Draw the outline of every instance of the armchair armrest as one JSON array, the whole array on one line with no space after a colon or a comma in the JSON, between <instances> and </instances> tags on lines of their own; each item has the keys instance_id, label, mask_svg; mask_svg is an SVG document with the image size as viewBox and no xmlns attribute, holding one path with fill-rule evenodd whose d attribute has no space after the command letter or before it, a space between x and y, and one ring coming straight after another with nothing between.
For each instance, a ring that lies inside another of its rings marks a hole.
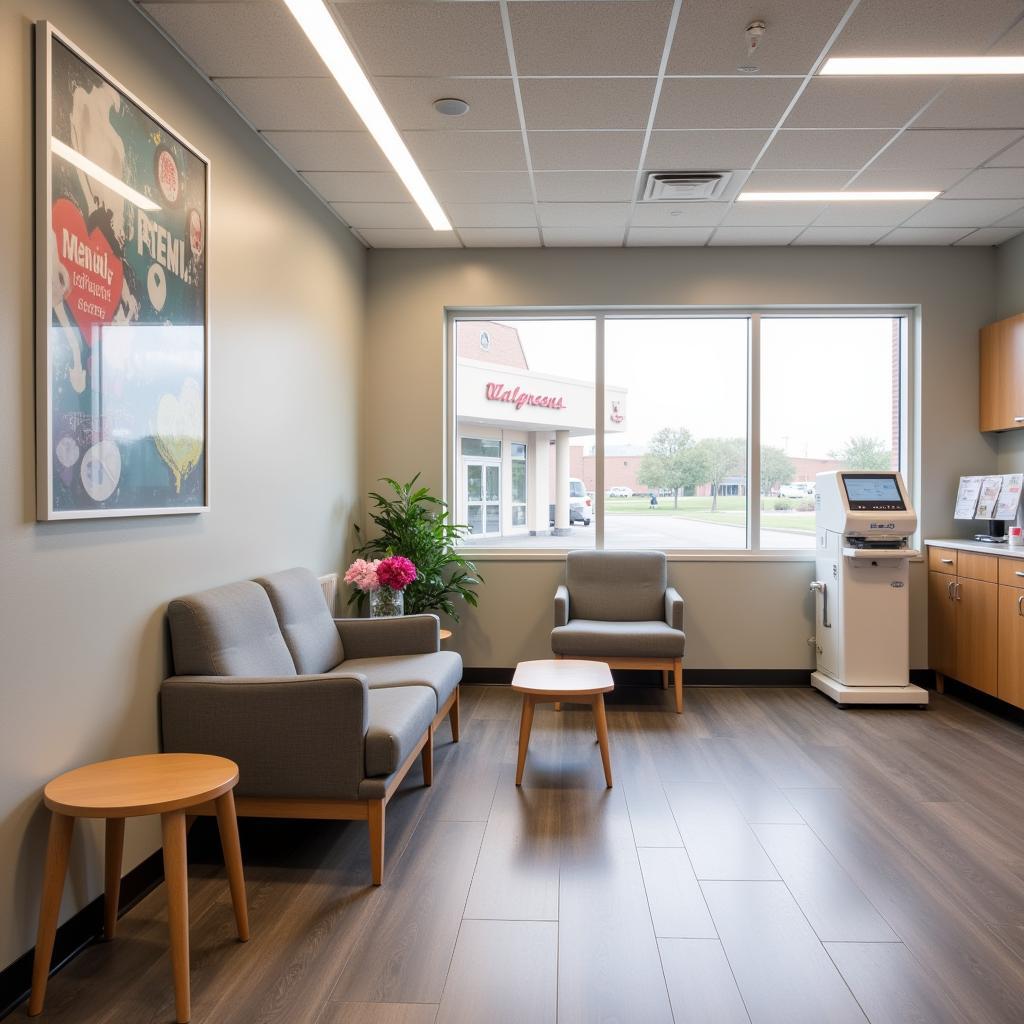
<instances>
[{"instance_id":1,"label":"armchair armrest","mask_svg":"<svg viewBox=\"0 0 1024 1024\"><path fill-rule=\"evenodd\" d=\"M567 625L569 620L569 592L566 585L560 584L556 590L554 600L554 625L556 628Z\"/></svg>"},{"instance_id":2,"label":"armchair armrest","mask_svg":"<svg viewBox=\"0 0 1024 1024\"><path fill-rule=\"evenodd\" d=\"M368 685L365 677L354 673L347 675L313 675L286 677L228 677L182 676L165 679L160 691L163 749L169 752L192 752L214 754L229 758L239 764L239 795L353 799L358 796L358 785L365 775L364 739L368 726Z\"/></svg>"},{"instance_id":3,"label":"armchair armrest","mask_svg":"<svg viewBox=\"0 0 1024 1024\"><path fill-rule=\"evenodd\" d=\"M665 622L674 629L682 631L683 627L684 601L675 588L668 587L665 594Z\"/></svg>"},{"instance_id":4,"label":"armchair armrest","mask_svg":"<svg viewBox=\"0 0 1024 1024\"><path fill-rule=\"evenodd\" d=\"M334 620L342 641L346 659L368 658L388 656L432 653L440 650L440 629L439 616L432 614L417 614L413 615L373 619L345 618Z\"/></svg>"}]
</instances>

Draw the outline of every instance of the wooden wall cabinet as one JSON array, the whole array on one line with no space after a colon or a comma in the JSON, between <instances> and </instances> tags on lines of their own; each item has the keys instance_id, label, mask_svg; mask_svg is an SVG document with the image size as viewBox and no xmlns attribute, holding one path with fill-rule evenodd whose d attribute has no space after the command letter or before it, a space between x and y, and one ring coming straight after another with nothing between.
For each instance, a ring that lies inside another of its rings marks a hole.
<instances>
[{"instance_id":1,"label":"wooden wall cabinet","mask_svg":"<svg viewBox=\"0 0 1024 1024\"><path fill-rule=\"evenodd\" d=\"M1024 314L1020 314L986 326L980 331L979 396L979 430L984 431L1002 431L1024 427Z\"/></svg>"}]
</instances>

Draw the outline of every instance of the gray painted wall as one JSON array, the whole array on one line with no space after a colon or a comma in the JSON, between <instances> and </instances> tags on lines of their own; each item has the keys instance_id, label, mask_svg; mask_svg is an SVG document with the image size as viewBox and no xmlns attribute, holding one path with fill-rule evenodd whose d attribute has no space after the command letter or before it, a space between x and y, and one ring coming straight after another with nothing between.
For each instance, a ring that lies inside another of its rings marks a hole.
<instances>
[{"instance_id":1,"label":"gray painted wall","mask_svg":"<svg viewBox=\"0 0 1024 1024\"><path fill-rule=\"evenodd\" d=\"M996 251L996 312L993 319L1002 319L1024 312L1024 233L998 247ZM995 435L999 454L998 459L999 473L1024 472L1024 430L1016 430ZM1018 525L1024 520L1024 508L1018 514Z\"/></svg>"},{"instance_id":2,"label":"gray painted wall","mask_svg":"<svg viewBox=\"0 0 1024 1024\"><path fill-rule=\"evenodd\" d=\"M402 413L388 416L379 405L366 408L364 489L384 475L406 478L421 470L424 482L440 492L444 482L444 422L443 323L445 306L888 303L920 306L920 336L915 342L914 400L920 412L915 484L924 537L965 532L951 520L956 483L960 473L995 471L995 444L977 431L977 330L993 318L995 257L992 249L876 248L718 249L603 249L370 251L365 372L367 387L378 386L403 367ZM734 562L689 560L672 563L669 576L687 600L687 666L705 668L795 668L811 666L812 605L807 590L813 569L812 562ZM560 561L506 557L480 562L487 579L479 610L468 609L453 640L469 666L510 666L522 659L548 656L552 593L564 569ZM922 562L912 567L912 662L915 668L926 664L925 574Z\"/></svg>"},{"instance_id":3,"label":"gray painted wall","mask_svg":"<svg viewBox=\"0 0 1024 1024\"><path fill-rule=\"evenodd\" d=\"M359 391L365 274L365 252L126 0L8 0L0 6L0 237L5 245L0 288L0 464L4 472L0 508L0 968L33 946L47 825L39 798L46 779L87 761L157 750L157 687L166 670L163 609L168 598L188 591L300 563L322 572L338 567L345 552L359 487ZM212 332L211 511L199 516L36 525L34 507L32 204L32 21L46 17L208 155L212 163L210 282ZM78 828L63 917L102 892L102 843L97 828ZM128 825L125 872L159 847L158 827L149 818Z\"/></svg>"}]
</instances>

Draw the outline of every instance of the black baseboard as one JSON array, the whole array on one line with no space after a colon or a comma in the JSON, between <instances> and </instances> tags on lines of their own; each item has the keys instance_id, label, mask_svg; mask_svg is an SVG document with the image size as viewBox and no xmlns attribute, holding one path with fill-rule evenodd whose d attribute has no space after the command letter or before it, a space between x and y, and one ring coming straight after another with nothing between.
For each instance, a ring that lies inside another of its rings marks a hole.
<instances>
[{"instance_id":1,"label":"black baseboard","mask_svg":"<svg viewBox=\"0 0 1024 1024\"><path fill-rule=\"evenodd\" d=\"M945 694L961 699L997 716L1014 722L1020 725L1024 725L1024 710L960 682L946 677L944 688Z\"/></svg>"},{"instance_id":2,"label":"black baseboard","mask_svg":"<svg viewBox=\"0 0 1024 1024\"><path fill-rule=\"evenodd\" d=\"M61 968L91 943L100 939L103 931L103 897L99 896L57 929L51 968L51 975ZM163 868L162 851L158 850L122 878L119 908L119 916L126 912L163 881ZM0 972L0 1021L27 999L30 992L34 947Z\"/></svg>"},{"instance_id":3,"label":"black baseboard","mask_svg":"<svg viewBox=\"0 0 1024 1024\"><path fill-rule=\"evenodd\" d=\"M753 686L810 686L811 669L787 669L741 670L685 668L684 673L685 685L746 687ZM515 670L510 667L468 667L463 669L463 682L469 684L510 684ZM614 677L617 685L660 686L660 670L614 670Z\"/></svg>"}]
</instances>

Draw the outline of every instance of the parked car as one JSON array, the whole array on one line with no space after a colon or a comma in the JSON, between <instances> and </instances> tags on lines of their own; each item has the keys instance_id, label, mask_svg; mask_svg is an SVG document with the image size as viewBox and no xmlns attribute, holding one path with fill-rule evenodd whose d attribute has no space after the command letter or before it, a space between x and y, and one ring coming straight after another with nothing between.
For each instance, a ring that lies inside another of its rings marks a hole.
<instances>
[{"instance_id":1,"label":"parked car","mask_svg":"<svg viewBox=\"0 0 1024 1024\"><path fill-rule=\"evenodd\" d=\"M589 526L593 516L593 500L586 490L583 480L576 478L570 478L569 485L570 513L570 524L578 522L585 526ZM555 503L549 505L549 515L550 525L554 526L555 518Z\"/></svg>"},{"instance_id":2,"label":"parked car","mask_svg":"<svg viewBox=\"0 0 1024 1024\"><path fill-rule=\"evenodd\" d=\"M794 482L781 485L779 491L779 497L796 499L807 498L813 498L815 491L814 484L803 482Z\"/></svg>"},{"instance_id":3,"label":"parked car","mask_svg":"<svg viewBox=\"0 0 1024 1024\"><path fill-rule=\"evenodd\" d=\"M626 486L613 486L607 491L607 496L613 498L632 498L634 494L633 490Z\"/></svg>"}]
</instances>

